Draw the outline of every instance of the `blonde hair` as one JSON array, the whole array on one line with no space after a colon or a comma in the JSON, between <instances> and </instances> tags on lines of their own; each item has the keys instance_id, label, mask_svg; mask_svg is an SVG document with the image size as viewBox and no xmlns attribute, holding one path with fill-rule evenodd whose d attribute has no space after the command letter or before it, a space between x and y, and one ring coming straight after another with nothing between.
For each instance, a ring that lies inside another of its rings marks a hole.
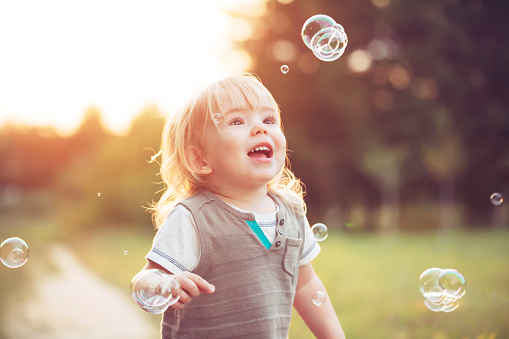
<instances>
[{"instance_id":1,"label":"blonde hair","mask_svg":"<svg viewBox=\"0 0 509 339\"><path fill-rule=\"evenodd\" d=\"M191 145L203 150L205 141L203 137L205 127L212 114L217 112L222 114L221 103L225 93L234 107L239 107L246 101L252 110L259 106L261 93L267 95L274 104L275 110L280 117L280 110L272 95L256 76L249 74L244 74L237 76L233 76L214 82L195 94L174 114L168 117L163 131L161 149L151 160L155 161L161 155L160 174L165 186L163 194L158 202L149 207L156 228L162 226L172 208L186 197L194 195L201 188L206 186L202 177L193 172L192 168L186 158L186 149ZM285 164L279 173L268 184L268 190L281 197L297 208L305 211L304 194L304 184L291 172L288 156L286 156Z\"/></svg>"}]
</instances>

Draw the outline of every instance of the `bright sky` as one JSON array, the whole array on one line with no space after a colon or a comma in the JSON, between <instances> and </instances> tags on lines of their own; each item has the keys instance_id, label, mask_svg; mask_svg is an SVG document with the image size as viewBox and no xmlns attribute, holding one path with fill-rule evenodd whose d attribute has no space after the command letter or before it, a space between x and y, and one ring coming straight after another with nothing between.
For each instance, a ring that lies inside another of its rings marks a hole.
<instances>
[{"instance_id":1,"label":"bright sky","mask_svg":"<svg viewBox=\"0 0 509 339\"><path fill-rule=\"evenodd\" d=\"M0 125L7 121L35 125L53 125L61 132L70 132L80 123L86 110L93 106L101 110L106 125L118 133L129 126L130 120L150 105L155 105L165 114L170 113L200 85L223 76L244 71L249 61L245 53L233 50L231 39L233 34L247 34L246 27L233 20L226 14L225 9L263 2L259 0L203 0L183 1L161 0L14 0L0 0Z\"/></svg>"}]
</instances>

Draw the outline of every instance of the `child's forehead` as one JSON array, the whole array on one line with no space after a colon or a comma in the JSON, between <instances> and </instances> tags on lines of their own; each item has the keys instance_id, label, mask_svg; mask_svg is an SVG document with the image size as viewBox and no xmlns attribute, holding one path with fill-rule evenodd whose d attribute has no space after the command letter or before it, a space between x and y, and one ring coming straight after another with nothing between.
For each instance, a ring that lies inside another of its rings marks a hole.
<instances>
[{"instance_id":1,"label":"child's forehead","mask_svg":"<svg viewBox=\"0 0 509 339\"><path fill-rule=\"evenodd\" d=\"M224 89L221 90L216 102L217 108L224 114L232 112L256 110L271 111L276 111L277 105L273 98L264 90L257 88L255 90L247 93L237 89L233 91L227 91Z\"/></svg>"}]
</instances>

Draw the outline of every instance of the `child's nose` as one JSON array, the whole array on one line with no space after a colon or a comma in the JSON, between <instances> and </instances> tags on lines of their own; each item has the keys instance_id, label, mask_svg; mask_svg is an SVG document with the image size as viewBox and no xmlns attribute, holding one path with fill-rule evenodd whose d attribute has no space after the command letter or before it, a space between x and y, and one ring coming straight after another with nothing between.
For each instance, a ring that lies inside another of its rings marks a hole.
<instances>
[{"instance_id":1,"label":"child's nose","mask_svg":"<svg viewBox=\"0 0 509 339\"><path fill-rule=\"evenodd\" d=\"M267 135L268 134L267 130L263 124L259 124L261 125L257 125L252 128L252 135L254 136L259 134L263 134Z\"/></svg>"}]
</instances>

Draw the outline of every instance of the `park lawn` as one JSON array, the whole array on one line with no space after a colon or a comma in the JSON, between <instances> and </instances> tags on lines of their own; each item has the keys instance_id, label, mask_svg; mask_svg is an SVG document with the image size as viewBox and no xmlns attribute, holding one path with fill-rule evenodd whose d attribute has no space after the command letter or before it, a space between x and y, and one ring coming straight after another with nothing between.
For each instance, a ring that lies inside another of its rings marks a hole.
<instances>
[{"instance_id":1,"label":"park lawn","mask_svg":"<svg viewBox=\"0 0 509 339\"><path fill-rule=\"evenodd\" d=\"M348 338L500 338L509 337L509 325L507 321L509 314L509 272L506 268L509 261L509 231L492 231L476 232L459 231L446 234L403 234L388 236L365 234L331 233L327 239L321 243L321 252L312 264L325 285ZM144 256L150 247L152 236L122 232L121 238L115 233L108 233L82 241L75 249L83 260L101 275L118 285L128 286L131 278L144 264ZM419 288L419 275L429 267L455 268L465 276L467 284L467 294L461 299L459 308L452 313L432 312L425 307ZM313 337L295 311L289 338L309 338ZM317 307L310 300L310 307Z\"/></svg>"},{"instance_id":2,"label":"park lawn","mask_svg":"<svg viewBox=\"0 0 509 339\"><path fill-rule=\"evenodd\" d=\"M348 338L490 338L509 338L509 273L506 268L509 260L509 233L505 231L486 232L456 232L445 235L429 234L420 234L389 236L354 234L333 234L321 243L322 251L312 263L325 286ZM452 313L432 312L425 307L419 288L419 275L429 267L453 268L462 273L466 280L466 295L461 299L459 308ZM313 338L304 324L295 312L289 338Z\"/></svg>"},{"instance_id":3,"label":"park lawn","mask_svg":"<svg viewBox=\"0 0 509 339\"><path fill-rule=\"evenodd\" d=\"M321 254L312 262L315 270L324 283L348 338L432 338L436 339L453 338L476 338L492 339L509 337L509 272L507 268L509 257L509 230L476 232L458 231L445 235L431 234L404 234L384 236L374 234L330 233L328 238L321 243ZM118 230L98 233L78 237L66 243L88 267L110 282L129 292L130 280L145 264L144 256L150 247L153 233ZM465 276L467 285L466 295L461 299L459 308L451 313L433 313L425 307L418 287L420 274L429 267L455 268ZM38 255L44 255L44 246L52 246L49 237L41 237L40 243L36 240L39 234L30 232L24 235L31 248L29 263L35 265ZM3 269L0 276L0 282L5 297L19 279L14 276L23 274L23 268L15 271ZM298 315L294 313L289 338L314 338ZM160 320L160 315L149 315L157 327ZM310 307L317 307L310 300ZM7 277L4 273L8 273L13 279Z\"/></svg>"}]
</instances>

